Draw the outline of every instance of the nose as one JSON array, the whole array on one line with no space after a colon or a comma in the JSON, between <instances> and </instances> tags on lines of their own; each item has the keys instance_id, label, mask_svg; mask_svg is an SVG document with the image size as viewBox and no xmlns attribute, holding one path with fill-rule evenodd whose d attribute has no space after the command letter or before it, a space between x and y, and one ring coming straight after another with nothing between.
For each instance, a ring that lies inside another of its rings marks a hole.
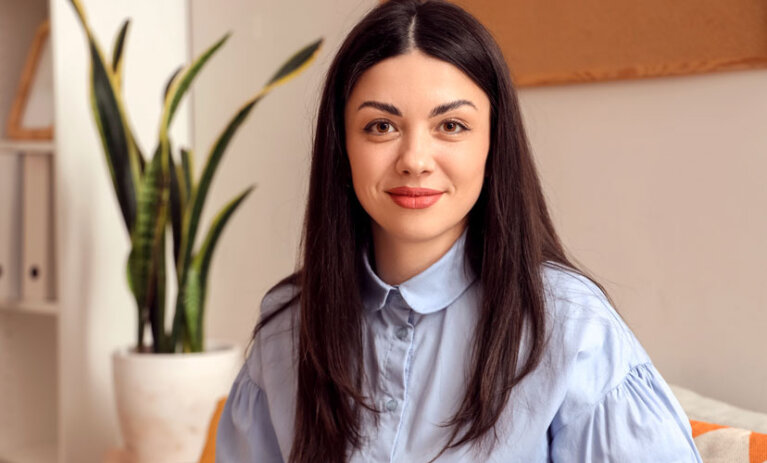
<instances>
[{"instance_id":1,"label":"nose","mask_svg":"<svg viewBox=\"0 0 767 463\"><path fill-rule=\"evenodd\" d=\"M403 137L398 158L396 164L397 172L403 175L411 175L418 176L434 171L434 160L432 150L431 141L428 133L424 130L412 130L405 133Z\"/></svg>"}]
</instances>

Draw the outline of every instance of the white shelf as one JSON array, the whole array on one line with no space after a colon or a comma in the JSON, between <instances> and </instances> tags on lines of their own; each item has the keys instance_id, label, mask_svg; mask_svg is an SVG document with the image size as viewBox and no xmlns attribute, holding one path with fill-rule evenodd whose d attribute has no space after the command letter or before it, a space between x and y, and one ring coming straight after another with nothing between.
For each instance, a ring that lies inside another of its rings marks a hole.
<instances>
[{"instance_id":1,"label":"white shelf","mask_svg":"<svg viewBox=\"0 0 767 463\"><path fill-rule=\"evenodd\" d=\"M9 311L31 313L50 315L58 315L58 304L54 301L39 301L5 300L0 300L0 311L4 310Z\"/></svg>"},{"instance_id":2,"label":"white shelf","mask_svg":"<svg viewBox=\"0 0 767 463\"><path fill-rule=\"evenodd\" d=\"M0 139L0 154L14 154L20 152L28 153L51 154L53 153L55 146L54 142L51 140L38 141L24 140L16 140Z\"/></svg>"},{"instance_id":3,"label":"white shelf","mask_svg":"<svg viewBox=\"0 0 767 463\"><path fill-rule=\"evenodd\" d=\"M27 250L22 251L24 242L37 242L26 239L31 232L48 235L53 218L43 206L32 211L52 217L36 229L21 225L29 220L29 206L38 195L50 202L54 199L49 188L41 189L28 179L37 179L38 175L24 175L35 172L27 165L45 165L44 182L53 186L56 143L52 140L17 140L4 135L9 115L17 97L20 82L32 42L39 25L50 16L53 0L0 0L0 175L0 183L11 186L3 189L2 221L0 228L4 284L11 272L18 276L4 286L0 303L0 463L58 463L61 447L59 441L60 381L58 333L59 323L58 302L48 299L53 296L53 283L50 291L22 291L22 285L28 283L23 272L25 256L38 258ZM43 271L33 282L56 277L52 263L56 253L52 248L49 258L38 263ZM54 246L51 239L46 241L45 250ZM52 34L48 39L51 50L54 43ZM41 85L47 85L47 79L40 78ZM30 246L36 253L42 246ZM35 300L30 300L33 294L42 294ZM11 299L22 294L25 300ZM10 262L7 256L11 249Z\"/></svg>"},{"instance_id":4,"label":"white shelf","mask_svg":"<svg viewBox=\"0 0 767 463\"><path fill-rule=\"evenodd\" d=\"M58 444L54 441L18 449L5 454L0 454L0 462L17 463L56 463L58 459Z\"/></svg>"}]
</instances>

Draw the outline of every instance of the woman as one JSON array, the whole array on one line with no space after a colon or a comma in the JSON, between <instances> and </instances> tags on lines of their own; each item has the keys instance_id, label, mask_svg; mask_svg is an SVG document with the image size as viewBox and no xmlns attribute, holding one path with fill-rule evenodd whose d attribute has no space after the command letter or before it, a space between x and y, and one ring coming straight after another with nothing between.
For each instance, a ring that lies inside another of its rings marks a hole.
<instances>
[{"instance_id":1,"label":"woman","mask_svg":"<svg viewBox=\"0 0 767 463\"><path fill-rule=\"evenodd\" d=\"M218 429L217 462L453 462L476 461L513 462L699 462L686 416L635 337L614 311L600 285L583 276L565 255L548 215L505 62L490 34L472 17L454 5L437 1L388 1L371 11L349 34L330 67L319 108L302 245L303 267L267 292L249 356L233 386Z\"/></svg>"}]
</instances>

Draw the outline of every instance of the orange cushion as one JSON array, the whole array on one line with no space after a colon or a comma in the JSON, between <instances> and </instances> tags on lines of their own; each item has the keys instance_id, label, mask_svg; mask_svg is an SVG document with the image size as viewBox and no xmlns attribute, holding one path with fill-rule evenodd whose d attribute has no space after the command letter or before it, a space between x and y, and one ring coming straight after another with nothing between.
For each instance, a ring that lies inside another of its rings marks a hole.
<instances>
[{"instance_id":1,"label":"orange cushion","mask_svg":"<svg viewBox=\"0 0 767 463\"><path fill-rule=\"evenodd\" d=\"M210 423L206 441L199 463L215 463L215 446L218 423L224 408L227 398L223 396L218 402Z\"/></svg>"},{"instance_id":2,"label":"orange cushion","mask_svg":"<svg viewBox=\"0 0 767 463\"><path fill-rule=\"evenodd\" d=\"M767 435L742 429L715 424L691 420L692 434L697 448L704 462L733 463L762 463L767 462Z\"/></svg>"}]
</instances>

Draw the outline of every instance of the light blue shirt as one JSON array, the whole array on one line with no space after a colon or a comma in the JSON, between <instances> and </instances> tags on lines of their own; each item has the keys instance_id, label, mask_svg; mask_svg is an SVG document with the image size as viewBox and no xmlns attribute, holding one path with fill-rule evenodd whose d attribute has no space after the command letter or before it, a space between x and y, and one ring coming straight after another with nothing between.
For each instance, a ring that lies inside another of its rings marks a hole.
<instances>
[{"instance_id":1,"label":"light blue shirt","mask_svg":"<svg viewBox=\"0 0 767 463\"><path fill-rule=\"evenodd\" d=\"M490 453L479 454L469 445L446 451L438 462L618 462L702 462L692 440L689 421L667 385L631 331L612 308L602 292L588 279L549 263L541 268L546 297L548 339L541 364L514 389L496 427L499 439ZM443 448L451 429L439 425L452 418L463 396L482 288L478 280L464 264L465 231L448 252L429 268L398 286L389 286L376 275L367 259L362 291L364 304L363 347L367 379L364 392L382 412L377 427L371 413L363 414L361 428L365 438L363 447L350 455L350 463L391 462L420 463L429 461ZM235 381L219 423L216 450L216 463L275 463L287 461L292 446L296 388L295 349L290 315L298 310L297 302L261 330L245 363ZM266 295L261 305L265 315L295 295L296 288L284 286Z\"/></svg>"}]
</instances>

